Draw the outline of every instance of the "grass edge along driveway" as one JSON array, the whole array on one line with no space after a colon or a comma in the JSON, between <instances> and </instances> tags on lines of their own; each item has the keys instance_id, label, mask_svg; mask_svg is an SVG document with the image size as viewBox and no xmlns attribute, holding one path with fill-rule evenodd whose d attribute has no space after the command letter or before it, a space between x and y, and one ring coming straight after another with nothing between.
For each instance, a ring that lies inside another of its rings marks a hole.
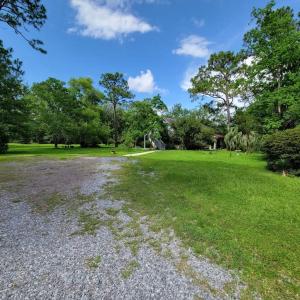
<instances>
[{"instance_id":1,"label":"grass edge along driveway","mask_svg":"<svg viewBox=\"0 0 300 300\"><path fill-rule=\"evenodd\" d=\"M230 269L239 271L242 279L247 283L248 287L244 295L244 299L252 299L256 292L264 299L299 299L300 243L300 178L283 177L267 170L262 156L257 154L241 154L230 157L228 152L222 151L213 153L194 151L163 151L138 158L138 163L133 164L129 163L120 172L120 184L113 190L116 197L122 197L129 200L133 208L146 215L152 216L157 229L168 227L172 227L185 244L197 253L205 256Z\"/></svg>"}]
</instances>

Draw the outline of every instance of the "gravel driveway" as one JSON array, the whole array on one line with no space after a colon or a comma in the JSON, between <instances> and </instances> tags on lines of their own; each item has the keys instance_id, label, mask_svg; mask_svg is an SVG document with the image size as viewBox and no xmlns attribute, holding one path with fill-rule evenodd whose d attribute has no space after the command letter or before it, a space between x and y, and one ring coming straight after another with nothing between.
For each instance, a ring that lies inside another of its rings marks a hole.
<instances>
[{"instance_id":1,"label":"gravel driveway","mask_svg":"<svg viewBox=\"0 0 300 300\"><path fill-rule=\"evenodd\" d=\"M164 232L151 232L151 220L127 208L125 201L110 199L109 192L113 187L112 171L120 168L125 158L95 158L83 157L70 160L58 160L32 159L12 163L8 162L0 164L0 299L238 299L242 286L233 274L201 258L195 257L191 250L184 248L171 230Z\"/></svg>"}]
</instances>

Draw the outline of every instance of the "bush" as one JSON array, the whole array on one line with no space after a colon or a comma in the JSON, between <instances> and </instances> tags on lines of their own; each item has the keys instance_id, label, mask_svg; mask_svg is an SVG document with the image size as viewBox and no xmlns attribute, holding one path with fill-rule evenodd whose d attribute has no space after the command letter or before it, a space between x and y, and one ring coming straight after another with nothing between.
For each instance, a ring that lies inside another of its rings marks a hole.
<instances>
[{"instance_id":1,"label":"bush","mask_svg":"<svg viewBox=\"0 0 300 300\"><path fill-rule=\"evenodd\" d=\"M238 131L238 127L232 127L225 136L224 141L228 150L232 151L237 150L241 150L245 152L253 152L259 150L260 150L261 142L261 138L256 133L252 131L247 134L243 134L242 132Z\"/></svg>"},{"instance_id":2,"label":"bush","mask_svg":"<svg viewBox=\"0 0 300 300\"><path fill-rule=\"evenodd\" d=\"M276 171L281 171L284 173L288 172L292 174L300 176L300 128L289 129L284 131L277 132L267 137L264 144L263 149L267 156L268 164L269 169Z\"/></svg>"}]
</instances>

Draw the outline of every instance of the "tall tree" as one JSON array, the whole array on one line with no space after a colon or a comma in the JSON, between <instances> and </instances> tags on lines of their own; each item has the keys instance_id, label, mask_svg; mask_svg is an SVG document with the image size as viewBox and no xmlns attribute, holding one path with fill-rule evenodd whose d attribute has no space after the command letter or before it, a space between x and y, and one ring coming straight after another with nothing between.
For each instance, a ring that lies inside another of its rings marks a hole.
<instances>
[{"instance_id":1,"label":"tall tree","mask_svg":"<svg viewBox=\"0 0 300 300\"><path fill-rule=\"evenodd\" d=\"M124 78L122 73L117 72L115 73L106 73L102 75L99 84L104 87L105 100L111 104L113 108L113 117L114 135L114 139L115 147L117 147L119 142L118 130L117 107L122 104L126 103L128 100L134 97L132 93L129 90L128 82Z\"/></svg>"},{"instance_id":2,"label":"tall tree","mask_svg":"<svg viewBox=\"0 0 300 300\"><path fill-rule=\"evenodd\" d=\"M0 152L5 152L7 149L7 144L11 136L19 130L22 125L24 116L24 103L21 97L24 91L24 88L22 84L22 77L23 73L21 69L21 61L12 59L12 49L4 49L1 39L0 41Z\"/></svg>"},{"instance_id":3,"label":"tall tree","mask_svg":"<svg viewBox=\"0 0 300 300\"><path fill-rule=\"evenodd\" d=\"M190 110L182 108L180 104L176 104L172 109L169 114L169 121L168 121L170 128L169 130L171 141L174 145L179 145L179 146L189 150L196 149L202 149L207 147L213 143L213 139L215 131L207 122L203 117L202 113L197 110Z\"/></svg>"},{"instance_id":4,"label":"tall tree","mask_svg":"<svg viewBox=\"0 0 300 300\"><path fill-rule=\"evenodd\" d=\"M72 96L76 100L77 106L76 113L74 117L74 121L76 124L78 131L78 135L77 139L81 146L81 147L96 146L102 141L106 140L109 133L109 129L107 125L105 125L102 119L103 110L99 103L104 99L104 95L101 92L94 88L92 79L88 78L84 78L74 78L69 81L69 90Z\"/></svg>"},{"instance_id":5,"label":"tall tree","mask_svg":"<svg viewBox=\"0 0 300 300\"><path fill-rule=\"evenodd\" d=\"M30 39L23 33L28 31L27 26L31 26L38 30L43 26L47 17L45 7L41 4L41 0L0 0L0 21L5 23L15 31L15 33L19 35L27 41L31 47L43 53L47 52L42 48L43 42L37 39Z\"/></svg>"},{"instance_id":6,"label":"tall tree","mask_svg":"<svg viewBox=\"0 0 300 300\"><path fill-rule=\"evenodd\" d=\"M227 126L230 127L231 123L231 110L235 107L234 100L237 98L242 96L244 91L244 78L243 76L245 67L243 63L244 58L245 58L243 54L235 54L229 51L225 52L222 51L211 55L206 66L202 66L200 67L197 75L191 79L192 86L189 90L190 95L197 99L200 95L202 98L208 97L213 99L216 103L218 107L225 110L227 118Z\"/></svg>"},{"instance_id":7,"label":"tall tree","mask_svg":"<svg viewBox=\"0 0 300 300\"><path fill-rule=\"evenodd\" d=\"M300 19L295 16L293 10L289 7L282 7L275 10L275 1L271 0L265 8L255 8L252 12L253 21L255 22L255 27L245 34L244 39L247 55L254 58L248 72L250 89L255 99L251 108L253 113L257 118L258 122L263 124L265 132L292 127L296 125L294 120L290 118L290 108L295 106L300 100L299 94L300 70Z\"/></svg>"},{"instance_id":8,"label":"tall tree","mask_svg":"<svg viewBox=\"0 0 300 300\"><path fill-rule=\"evenodd\" d=\"M55 147L58 147L58 143L63 142L68 143L72 141L75 137L77 130L75 122L75 118L78 105L74 98L70 93L70 91L65 87L65 83L54 78L50 78L43 82L34 84L31 89L30 96L36 105L35 115L34 118L39 120L37 122L41 127L45 128L47 133L50 137Z\"/></svg>"},{"instance_id":9,"label":"tall tree","mask_svg":"<svg viewBox=\"0 0 300 300\"><path fill-rule=\"evenodd\" d=\"M161 116L159 116L157 110L161 111L162 109L166 109L165 105L161 98L156 96L151 99L146 99L142 101L137 101L133 102L129 109L127 113L126 119L127 123L127 129L125 135L125 140L127 144L134 144L135 146L139 138L143 138L147 135L153 139L157 139L161 137L161 133L164 126L163 121Z\"/></svg>"}]
</instances>

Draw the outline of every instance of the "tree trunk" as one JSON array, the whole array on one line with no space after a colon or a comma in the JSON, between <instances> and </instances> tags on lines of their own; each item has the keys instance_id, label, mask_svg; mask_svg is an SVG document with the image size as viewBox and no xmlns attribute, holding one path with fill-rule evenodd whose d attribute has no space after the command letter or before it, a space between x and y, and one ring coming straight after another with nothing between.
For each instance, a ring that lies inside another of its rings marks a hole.
<instances>
[{"instance_id":1,"label":"tree trunk","mask_svg":"<svg viewBox=\"0 0 300 300\"><path fill-rule=\"evenodd\" d=\"M227 128L229 131L231 124L231 118L230 107L228 104L226 107L227 121Z\"/></svg>"},{"instance_id":2,"label":"tree trunk","mask_svg":"<svg viewBox=\"0 0 300 300\"><path fill-rule=\"evenodd\" d=\"M116 103L114 103L113 106L114 122L114 138L115 148L118 147L118 140L117 125L117 118L116 107Z\"/></svg>"},{"instance_id":3,"label":"tree trunk","mask_svg":"<svg viewBox=\"0 0 300 300\"><path fill-rule=\"evenodd\" d=\"M282 117L282 107L280 103L278 101L277 106L277 111L279 116ZM279 74L278 77L278 83L277 90L279 91L281 87L281 74Z\"/></svg>"}]
</instances>

